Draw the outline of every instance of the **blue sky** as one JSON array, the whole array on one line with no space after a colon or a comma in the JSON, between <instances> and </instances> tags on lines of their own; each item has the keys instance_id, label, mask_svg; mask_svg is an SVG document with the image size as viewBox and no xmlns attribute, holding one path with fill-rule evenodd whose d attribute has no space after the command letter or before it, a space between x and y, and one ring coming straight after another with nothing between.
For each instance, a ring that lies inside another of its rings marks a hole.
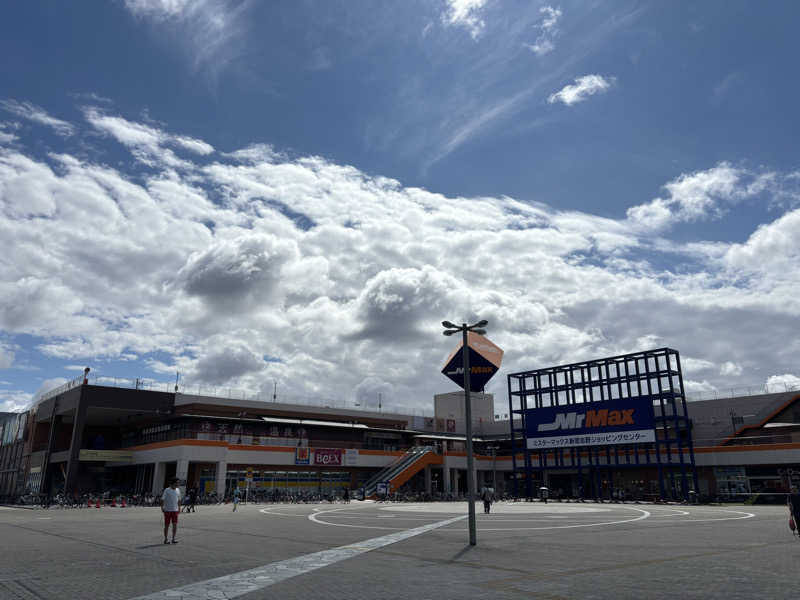
<instances>
[{"instance_id":1,"label":"blue sky","mask_svg":"<svg viewBox=\"0 0 800 600\"><path fill-rule=\"evenodd\" d=\"M288 394L354 401L379 394L397 406L428 406L431 393L448 389L437 366L450 349L435 325L444 318L489 317L491 338L507 350L507 369L522 369L656 346L674 346L686 356L690 390L710 393L736 385L798 384L797 343L785 338L798 322L797 212L800 184L797 130L798 3L503 2L488 0L263 3L216 0L123 0L104 3L15 3L0 11L0 195L0 226L10 249L0 261L0 287L6 300L0 312L0 403L13 408L87 365L102 376L171 380L178 369L188 384L271 391L275 381ZM490 390L504 395L504 377L497 377Z\"/></svg>"}]
</instances>

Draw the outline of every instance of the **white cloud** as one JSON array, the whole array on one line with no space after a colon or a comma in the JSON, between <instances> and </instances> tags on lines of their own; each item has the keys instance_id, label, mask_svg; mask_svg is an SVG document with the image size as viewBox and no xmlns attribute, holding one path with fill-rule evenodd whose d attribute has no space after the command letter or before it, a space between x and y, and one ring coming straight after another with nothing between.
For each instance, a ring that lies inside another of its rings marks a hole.
<instances>
[{"instance_id":1,"label":"white cloud","mask_svg":"<svg viewBox=\"0 0 800 600\"><path fill-rule=\"evenodd\" d=\"M778 179L775 173L768 172L756 175L743 168L735 167L727 162L722 162L710 169L681 175L664 186L667 193L665 197L658 197L647 203L628 208L627 215L630 221L647 229L662 229L678 222L691 222L719 218L724 215L731 205L767 191L776 184Z\"/></svg>"},{"instance_id":2,"label":"white cloud","mask_svg":"<svg viewBox=\"0 0 800 600\"><path fill-rule=\"evenodd\" d=\"M541 21L536 27L541 31L533 44L526 44L526 47L539 56L542 56L551 52L555 49L554 39L559 34L557 24L562 15L560 7L545 6L540 8L540 12L543 16Z\"/></svg>"},{"instance_id":3,"label":"white cloud","mask_svg":"<svg viewBox=\"0 0 800 600\"><path fill-rule=\"evenodd\" d=\"M721 365L720 370L720 375L732 377L737 377L741 375L743 371L742 366L737 363L730 361L726 361Z\"/></svg>"},{"instance_id":4,"label":"white cloud","mask_svg":"<svg viewBox=\"0 0 800 600\"><path fill-rule=\"evenodd\" d=\"M264 145L224 154L176 156L177 139L193 139L116 115L90 111L86 118L108 136L89 138L93 144L121 143L142 161L132 174L65 152L36 158L23 147L0 148L0 233L6 243L0 265L0 329L10 340L16 333L37 336L37 351L77 366L112 357L168 374L180 370L187 384L239 387L270 395L274 379L288 396L358 400L382 392L387 405L428 406L432 394L449 388L437 371L452 345L440 333L440 320L487 318L491 338L506 350L504 373L665 345L680 349L690 391L731 387L733 378L751 382L754 372L792 372L800 346L782 334L800 327L799 211L791 211L755 230L746 242L681 244L653 238L636 220L614 220L576 211L566 212L505 197L449 197L312 156L289 158ZM733 197L757 184L757 174L731 176L724 165L680 176L667 183L666 210L694 215L715 210L704 198ZM504 378L500 375L488 389L504 396Z\"/></svg>"},{"instance_id":5,"label":"white cloud","mask_svg":"<svg viewBox=\"0 0 800 600\"><path fill-rule=\"evenodd\" d=\"M14 362L15 356L15 352L10 348L6 345L0 342L0 369L6 369L11 368Z\"/></svg>"},{"instance_id":6,"label":"white cloud","mask_svg":"<svg viewBox=\"0 0 800 600\"><path fill-rule=\"evenodd\" d=\"M225 153L225 157L230 157L242 162L256 163L263 162L273 162L279 159L286 159L286 156L278 152L269 144L260 143L258 144L253 144L230 153Z\"/></svg>"},{"instance_id":7,"label":"white cloud","mask_svg":"<svg viewBox=\"0 0 800 600\"><path fill-rule=\"evenodd\" d=\"M455 25L463 27L469 31L473 39L477 39L485 27L485 23L480 16L481 11L485 5L487 0L446 0L447 7L445 11L442 15L443 22L448 25Z\"/></svg>"},{"instance_id":8,"label":"white cloud","mask_svg":"<svg viewBox=\"0 0 800 600\"><path fill-rule=\"evenodd\" d=\"M37 398L46 393L68 382L68 379L60 377L53 378L49 378L42 381L32 397L33 399Z\"/></svg>"},{"instance_id":9,"label":"white cloud","mask_svg":"<svg viewBox=\"0 0 800 600\"><path fill-rule=\"evenodd\" d=\"M0 101L0 108L1 108L19 117L52 128L59 136L72 136L75 132L75 127L69 123L51 116L43 109L29 102L20 102L10 99Z\"/></svg>"},{"instance_id":10,"label":"white cloud","mask_svg":"<svg viewBox=\"0 0 800 600\"><path fill-rule=\"evenodd\" d=\"M704 398L707 397L706 394L717 391L717 387L713 385L706 380L700 381L696 381L689 379L684 379L684 388L687 394L697 394Z\"/></svg>"},{"instance_id":11,"label":"white cloud","mask_svg":"<svg viewBox=\"0 0 800 600\"><path fill-rule=\"evenodd\" d=\"M250 3L237 0L126 0L125 5L132 15L138 19L150 22L161 30L178 44L185 52L195 71L201 71L215 83L220 71L246 53L247 36L246 32L250 23L244 16Z\"/></svg>"},{"instance_id":12,"label":"white cloud","mask_svg":"<svg viewBox=\"0 0 800 600\"><path fill-rule=\"evenodd\" d=\"M611 77L607 78L597 74L593 74L576 78L574 84L569 84L565 86L559 91L552 94L548 97L548 102L552 104L557 102L561 102L568 106L584 101L593 95L607 91L614 83L615 79Z\"/></svg>"},{"instance_id":13,"label":"white cloud","mask_svg":"<svg viewBox=\"0 0 800 600\"><path fill-rule=\"evenodd\" d=\"M131 13L138 17L147 17L161 20L176 17L182 14L190 4L190 0L125 0L125 5Z\"/></svg>"},{"instance_id":14,"label":"white cloud","mask_svg":"<svg viewBox=\"0 0 800 600\"><path fill-rule=\"evenodd\" d=\"M775 375L771 376L767 379L766 386L769 391L774 392L789 391L800 390L800 377L789 373L781 375Z\"/></svg>"},{"instance_id":15,"label":"white cloud","mask_svg":"<svg viewBox=\"0 0 800 600\"><path fill-rule=\"evenodd\" d=\"M177 146L192 153L205 156L214 152L213 146L201 140L183 135L174 135L149 125L130 121L121 117L108 115L94 107L87 107L84 111L87 121L98 130L113 136L117 141L129 148L137 159L146 164L152 166L160 164L178 168L190 168L190 163L178 157L173 150L165 146Z\"/></svg>"},{"instance_id":16,"label":"white cloud","mask_svg":"<svg viewBox=\"0 0 800 600\"><path fill-rule=\"evenodd\" d=\"M684 373L691 376L699 372L707 371L714 368L715 364L712 362L707 360L688 357L681 357L681 365Z\"/></svg>"},{"instance_id":17,"label":"white cloud","mask_svg":"<svg viewBox=\"0 0 800 600\"><path fill-rule=\"evenodd\" d=\"M32 398L31 394L22 390L12 389L13 390L0 389L0 412L17 412L21 411L30 405Z\"/></svg>"},{"instance_id":18,"label":"white cloud","mask_svg":"<svg viewBox=\"0 0 800 600\"><path fill-rule=\"evenodd\" d=\"M203 155L207 155L214 152L213 146L201 140L185 136L172 136L172 142L196 154Z\"/></svg>"}]
</instances>

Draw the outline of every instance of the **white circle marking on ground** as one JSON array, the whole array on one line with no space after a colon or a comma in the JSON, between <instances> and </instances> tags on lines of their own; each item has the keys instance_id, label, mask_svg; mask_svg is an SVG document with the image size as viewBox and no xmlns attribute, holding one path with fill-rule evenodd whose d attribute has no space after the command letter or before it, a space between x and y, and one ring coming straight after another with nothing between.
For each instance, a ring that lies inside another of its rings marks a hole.
<instances>
[{"instance_id":1,"label":"white circle marking on ground","mask_svg":"<svg viewBox=\"0 0 800 600\"><path fill-rule=\"evenodd\" d=\"M580 506L575 504L509 503L494 503L492 510L492 514L556 514L560 515L569 514L579 514L605 512L611 512L613 508L606 508L590 506ZM411 503L406 505L391 507L383 507L379 509L396 512L450 513L459 514L465 508L465 503L435 503L431 504L425 503Z\"/></svg>"},{"instance_id":2,"label":"white circle marking on ground","mask_svg":"<svg viewBox=\"0 0 800 600\"><path fill-rule=\"evenodd\" d=\"M479 527L479 530L484 532L493 531L542 530L588 527L607 526L633 522L649 518L652 514L646 510L630 507L624 507L628 510L632 510L643 514L634 518L592 523L565 525L557 525L545 527L520 527L498 528L489 528ZM308 519L318 524L339 527L357 528L366 529L378 529L401 530L403 528L391 528L375 526L361 525L355 525L340 523L334 523L318 518L325 514L336 513L348 509L331 509L333 510L321 511L307 515ZM581 512L609 512L611 509L589 509ZM464 531L461 529L457 529L441 528L442 532ZM481 521L492 521L491 517L486 518L482 518ZM440 507L436 507L440 510L430 512L443 512ZM543 519L531 519L529 521L540 521ZM521 519L513 522L525 522ZM576 511L564 511L567 512L578 512ZM346 515L336 515L344 517ZM451 510L452 513L456 512Z\"/></svg>"},{"instance_id":3,"label":"white circle marking on ground","mask_svg":"<svg viewBox=\"0 0 800 600\"><path fill-rule=\"evenodd\" d=\"M296 517L304 517L305 515L300 514L296 514L276 512L273 510L264 508L259 510L259 512L265 514L281 516Z\"/></svg>"},{"instance_id":4,"label":"white circle marking on ground","mask_svg":"<svg viewBox=\"0 0 800 600\"><path fill-rule=\"evenodd\" d=\"M525 531L538 530L546 530L590 527L607 526L634 522L649 518L652 514L646 510L630 507L628 509L643 513L639 516L631 519L584 524L562 525L557 525L545 527L524 527L502 528L485 528L481 527L477 530L481 532L499 531L504 532L527 530ZM442 528L441 532L464 532L466 528L462 529Z\"/></svg>"}]
</instances>

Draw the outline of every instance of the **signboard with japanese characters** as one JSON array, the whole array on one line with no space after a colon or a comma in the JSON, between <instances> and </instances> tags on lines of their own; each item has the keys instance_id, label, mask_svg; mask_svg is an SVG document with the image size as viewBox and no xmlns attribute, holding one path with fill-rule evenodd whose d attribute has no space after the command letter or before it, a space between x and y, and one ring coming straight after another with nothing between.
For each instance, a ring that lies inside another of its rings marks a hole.
<instances>
[{"instance_id":1,"label":"signboard with japanese characters","mask_svg":"<svg viewBox=\"0 0 800 600\"><path fill-rule=\"evenodd\" d=\"M651 397L635 397L577 404L529 409L525 413L527 447L532 450L571 447L646 443L655 442L655 419Z\"/></svg>"},{"instance_id":2,"label":"signboard with japanese characters","mask_svg":"<svg viewBox=\"0 0 800 600\"><path fill-rule=\"evenodd\" d=\"M297 447L295 451L295 465L309 465L310 461L310 453L308 447Z\"/></svg>"},{"instance_id":3,"label":"signboard with japanese characters","mask_svg":"<svg viewBox=\"0 0 800 600\"><path fill-rule=\"evenodd\" d=\"M344 466L357 466L359 461L359 453L358 449L344 449Z\"/></svg>"},{"instance_id":4,"label":"signboard with japanese characters","mask_svg":"<svg viewBox=\"0 0 800 600\"><path fill-rule=\"evenodd\" d=\"M342 466L342 449L314 449L314 464L324 466Z\"/></svg>"}]
</instances>

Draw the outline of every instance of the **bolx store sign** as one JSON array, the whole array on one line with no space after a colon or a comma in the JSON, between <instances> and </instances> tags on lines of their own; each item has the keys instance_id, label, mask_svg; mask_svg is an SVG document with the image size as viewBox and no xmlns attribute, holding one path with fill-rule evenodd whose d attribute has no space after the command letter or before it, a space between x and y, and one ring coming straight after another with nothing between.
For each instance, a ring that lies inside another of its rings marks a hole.
<instances>
[{"instance_id":1,"label":"bolx store sign","mask_svg":"<svg viewBox=\"0 0 800 600\"><path fill-rule=\"evenodd\" d=\"M314 449L314 465L331 466L342 466L342 449Z\"/></svg>"},{"instance_id":2,"label":"bolx store sign","mask_svg":"<svg viewBox=\"0 0 800 600\"><path fill-rule=\"evenodd\" d=\"M525 424L528 449L545 449L569 447L645 443L655 442L655 420L651 397L636 397L555 407L534 408L525 411Z\"/></svg>"},{"instance_id":3,"label":"bolx store sign","mask_svg":"<svg viewBox=\"0 0 800 600\"><path fill-rule=\"evenodd\" d=\"M477 392L483 390L486 384L500 368L504 351L490 341L485 336L468 331L467 338L467 345L469 349L470 379L470 391ZM458 385L463 388L464 384L463 344L459 344L446 360L442 373Z\"/></svg>"}]
</instances>

